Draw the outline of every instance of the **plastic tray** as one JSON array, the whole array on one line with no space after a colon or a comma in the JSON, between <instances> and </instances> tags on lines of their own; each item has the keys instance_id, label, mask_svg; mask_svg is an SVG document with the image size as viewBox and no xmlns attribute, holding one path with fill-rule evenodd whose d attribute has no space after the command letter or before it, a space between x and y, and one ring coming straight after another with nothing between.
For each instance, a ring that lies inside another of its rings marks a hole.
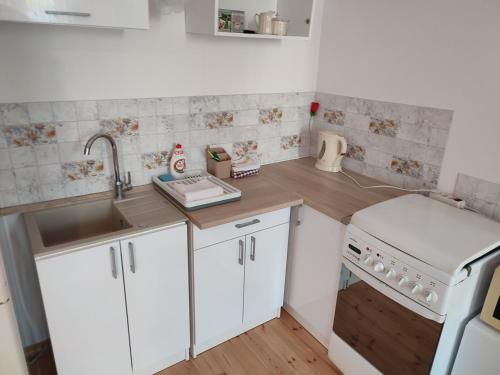
<instances>
[{"instance_id":1,"label":"plastic tray","mask_svg":"<svg viewBox=\"0 0 500 375\"><path fill-rule=\"evenodd\" d=\"M153 183L171 198L186 210L190 211L226 203L239 200L241 199L241 191L226 183L220 179L202 170L189 170L185 172L185 177L179 180L164 182L157 177L153 177ZM221 195L209 198L187 202L182 195L177 192L173 187L176 184L191 184L205 179L223 188L224 193Z\"/></svg>"}]
</instances>

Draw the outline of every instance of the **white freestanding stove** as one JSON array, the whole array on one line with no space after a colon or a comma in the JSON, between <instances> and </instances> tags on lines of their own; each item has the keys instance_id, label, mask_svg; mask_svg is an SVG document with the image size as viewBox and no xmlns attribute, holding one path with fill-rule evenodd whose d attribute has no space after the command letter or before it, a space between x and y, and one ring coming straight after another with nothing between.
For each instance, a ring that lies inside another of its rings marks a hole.
<instances>
[{"instance_id":1,"label":"white freestanding stove","mask_svg":"<svg viewBox=\"0 0 500 375\"><path fill-rule=\"evenodd\" d=\"M450 373L465 325L480 310L494 267L500 263L500 224L468 211L461 210L419 195L406 195L370 207L354 214L346 233L343 250L343 260L332 335L329 350L329 357L346 375L369 374L426 374L441 375Z\"/></svg>"}]
</instances>

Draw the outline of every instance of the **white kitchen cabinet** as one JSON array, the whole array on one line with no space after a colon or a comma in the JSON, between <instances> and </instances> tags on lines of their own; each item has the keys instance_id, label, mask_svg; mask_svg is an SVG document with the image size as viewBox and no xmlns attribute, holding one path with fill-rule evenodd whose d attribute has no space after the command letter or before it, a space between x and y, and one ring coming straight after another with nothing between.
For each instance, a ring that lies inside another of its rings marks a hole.
<instances>
[{"instance_id":1,"label":"white kitchen cabinet","mask_svg":"<svg viewBox=\"0 0 500 375\"><path fill-rule=\"evenodd\" d=\"M58 255L37 260L36 264L58 373L62 375L115 374L152 374L187 357L189 346L189 308L187 235L186 224L177 226L85 249L81 249Z\"/></svg>"},{"instance_id":2,"label":"white kitchen cabinet","mask_svg":"<svg viewBox=\"0 0 500 375\"><path fill-rule=\"evenodd\" d=\"M250 324L261 321L271 312L276 311L278 314L283 302L284 287L288 241L289 224L287 223L246 236L245 278L244 305L244 324Z\"/></svg>"},{"instance_id":3,"label":"white kitchen cabinet","mask_svg":"<svg viewBox=\"0 0 500 375\"><path fill-rule=\"evenodd\" d=\"M320 342L327 348L332 330L340 271L343 241L346 229L345 225L304 204L300 209L294 208L292 213L290 242L288 256L284 308ZM300 218L300 225L296 223Z\"/></svg>"},{"instance_id":4,"label":"white kitchen cabinet","mask_svg":"<svg viewBox=\"0 0 500 375\"><path fill-rule=\"evenodd\" d=\"M283 300L289 225L290 209L288 208L204 230L193 228L193 242L195 246L192 257L193 293L193 336L192 351L194 356L258 325L279 316ZM196 248L196 244L204 247ZM213 241L217 243L207 245Z\"/></svg>"},{"instance_id":5,"label":"white kitchen cabinet","mask_svg":"<svg viewBox=\"0 0 500 375\"><path fill-rule=\"evenodd\" d=\"M100 27L119 28L128 28L145 29L149 28L149 5L148 0L40 0L33 1L29 0L0 0L0 21L5 21L67 25Z\"/></svg>"},{"instance_id":6,"label":"white kitchen cabinet","mask_svg":"<svg viewBox=\"0 0 500 375\"><path fill-rule=\"evenodd\" d=\"M195 306L196 328L196 337L198 342L202 343L227 332L231 332L241 326L243 313L244 269L244 236L218 244L210 246L195 252L194 259L195 286L196 300Z\"/></svg>"},{"instance_id":7,"label":"white kitchen cabinet","mask_svg":"<svg viewBox=\"0 0 500 375\"><path fill-rule=\"evenodd\" d=\"M37 261L37 268L58 374L84 375L97 374L123 375L131 373L130 351L129 347L126 310L119 241L97 247Z\"/></svg>"},{"instance_id":8,"label":"white kitchen cabinet","mask_svg":"<svg viewBox=\"0 0 500 375\"><path fill-rule=\"evenodd\" d=\"M127 305L133 372L137 374L152 374L186 358L190 344L189 329L189 314L187 233L185 225L121 241L122 254Z\"/></svg>"}]
</instances>

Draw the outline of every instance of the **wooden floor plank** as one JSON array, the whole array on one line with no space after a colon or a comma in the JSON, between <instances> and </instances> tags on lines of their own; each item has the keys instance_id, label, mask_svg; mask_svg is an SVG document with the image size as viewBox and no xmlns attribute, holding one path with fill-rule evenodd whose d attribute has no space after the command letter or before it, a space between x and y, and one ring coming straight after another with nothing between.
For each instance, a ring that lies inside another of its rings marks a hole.
<instances>
[{"instance_id":1,"label":"wooden floor plank","mask_svg":"<svg viewBox=\"0 0 500 375\"><path fill-rule=\"evenodd\" d=\"M203 353L196 358L176 365L160 372L156 375L310 375L341 375L340 371L329 361L326 349L317 341L284 310L280 319L275 319Z\"/></svg>"}]
</instances>

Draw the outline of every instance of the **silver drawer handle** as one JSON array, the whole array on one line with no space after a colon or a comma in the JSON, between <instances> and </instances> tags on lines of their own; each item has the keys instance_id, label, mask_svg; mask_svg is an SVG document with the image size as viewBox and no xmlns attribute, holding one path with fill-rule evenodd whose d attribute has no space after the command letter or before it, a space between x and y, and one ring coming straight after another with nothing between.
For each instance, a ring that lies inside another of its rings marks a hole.
<instances>
[{"instance_id":1,"label":"silver drawer handle","mask_svg":"<svg viewBox=\"0 0 500 375\"><path fill-rule=\"evenodd\" d=\"M254 225L260 223L260 221L259 219L255 219L248 222L239 224L236 224L235 227L239 229L249 226Z\"/></svg>"},{"instance_id":2,"label":"silver drawer handle","mask_svg":"<svg viewBox=\"0 0 500 375\"><path fill-rule=\"evenodd\" d=\"M111 266L111 269L113 278L117 279L117 269L116 260L115 251L114 247L110 247Z\"/></svg>"},{"instance_id":3,"label":"silver drawer handle","mask_svg":"<svg viewBox=\"0 0 500 375\"><path fill-rule=\"evenodd\" d=\"M129 255L130 269L131 272L134 273L136 272L135 255L134 250L134 246L132 242L128 242Z\"/></svg>"},{"instance_id":4,"label":"silver drawer handle","mask_svg":"<svg viewBox=\"0 0 500 375\"><path fill-rule=\"evenodd\" d=\"M253 236L251 236L251 245L250 256L250 260L255 261L256 247L256 238Z\"/></svg>"},{"instance_id":5,"label":"silver drawer handle","mask_svg":"<svg viewBox=\"0 0 500 375\"><path fill-rule=\"evenodd\" d=\"M10 300L10 298L5 299L7 300L1 301L0 302L0 306L3 305L7 304Z\"/></svg>"},{"instance_id":6,"label":"silver drawer handle","mask_svg":"<svg viewBox=\"0 0 500 375\"><path fill-rule=\"evenodd\" d=\"M241 265L243 265L244 259L244 244L243 240L239 240L239 254L238 263Z\"/></svg>"},{"instance_id":7,"label":"silver drawer handle","mask_svg":"<svg viewBox=\"0 0 500 375\"><path fill-rule=\"evenodd\" d=\"M82 12L62 11L50 10L46 10L45 13L49 15L62 15L67 16L86 17L90 17L92 13Z\"/></svg>"}]
</instances>

